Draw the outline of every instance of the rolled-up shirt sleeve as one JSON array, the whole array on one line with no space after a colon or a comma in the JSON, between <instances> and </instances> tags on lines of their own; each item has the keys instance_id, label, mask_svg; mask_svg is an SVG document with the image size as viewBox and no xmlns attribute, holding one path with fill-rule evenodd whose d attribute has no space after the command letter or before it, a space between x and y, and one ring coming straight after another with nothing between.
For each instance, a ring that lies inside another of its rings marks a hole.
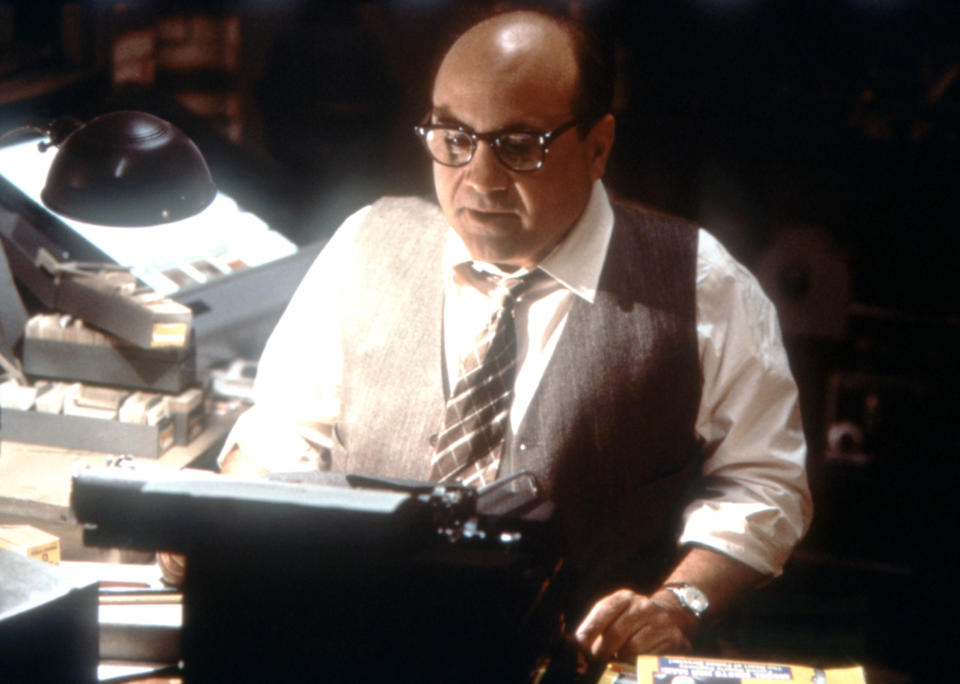
<instances>
[{"instance_id":1,"label":"rolled-up shirt sleeve","mask_svg":"<svg viewBox=\"0 0 960 684\"><path fill-rule=\"evenodd\" d=\"M365 207L348 218L325 246L309 269L270 336L260 358L253 390L254 404L238 418L221 452L220 461L235 445L247 456L269 472L321 469L323 452L330 448L334 424L339 414L342 371L342 353L337 311L343 271L350 263L345 256L355 232L370 209Z\"/></svg>"},{"instance_id":2,"label":"rolled-up shirt sleeve","mask_svg":"<svg viewBox=\"0 0 960 684\"><path fill-rule=\"evenodd\" d=\"M696 428L705 443L704 494L686 507L680 544L695 544L719 551L769 575L779 575L792 549L808 529L813 510L805 469L806 447L799 408L798 392L787 359L774 307L754 277L706 231L700 230L697 275L697 326L703 386Z\"/></svg>"}]
</instances>

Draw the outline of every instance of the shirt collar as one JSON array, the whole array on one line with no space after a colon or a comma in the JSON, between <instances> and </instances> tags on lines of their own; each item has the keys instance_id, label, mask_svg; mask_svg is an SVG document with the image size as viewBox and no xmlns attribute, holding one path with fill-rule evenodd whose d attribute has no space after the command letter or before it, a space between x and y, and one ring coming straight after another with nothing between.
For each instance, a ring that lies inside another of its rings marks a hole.
<instances>
[{"instance_id":1,"label":"shirt collar","mask_svg":"<svg viewBox=\"0 0 960 684\"><path fill-rule=\"evenodd\" d=\"M613 228L614 219L612 207L602 182L598 180L594 184L586 207L570 232L538 266L573 293L592 303L595 299L601 273ZM446 272L465 264L472 264L476 269L499 274L497 266L473 260L463 242L454 230L450 229L444 255L444 265Z\"/></svg>"}]
</instances>

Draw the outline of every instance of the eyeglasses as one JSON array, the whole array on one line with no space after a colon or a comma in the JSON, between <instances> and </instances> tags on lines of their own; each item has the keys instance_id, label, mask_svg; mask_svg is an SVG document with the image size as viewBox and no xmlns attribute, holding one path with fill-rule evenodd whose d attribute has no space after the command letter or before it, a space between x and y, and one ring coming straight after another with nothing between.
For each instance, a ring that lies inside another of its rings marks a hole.
<instances>
[{"instance_id":1,"label":"eyeglasses","mask_svg":"<svg viewBox=\"0 0 960 684\"><path fill-rule=\"evenodd\" d=\"M550 131L544 132L505 129L486 133L477 133L464 125L430 124L415 126L414 130L433 159L441 164L454 167L464 166L473 159L480 139L490 145L498 160L511 170L522 172L535 171L543 166L550 145L562 134L580 123L579 119L574 119Z\"/></svg>"}]
</instances>

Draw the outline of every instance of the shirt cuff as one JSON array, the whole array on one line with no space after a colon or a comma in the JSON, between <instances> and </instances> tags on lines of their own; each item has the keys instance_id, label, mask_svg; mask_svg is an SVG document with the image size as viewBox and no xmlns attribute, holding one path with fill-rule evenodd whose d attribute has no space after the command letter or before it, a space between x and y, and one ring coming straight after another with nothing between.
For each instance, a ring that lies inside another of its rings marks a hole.
<instances>
[{"instance_id":1,"label":"shirt cuff","mask_svg":"<svg viewBox=\"0 0 960 684\"><path fill-rule=\"evenodd\" d=\"M779 509L760 503L718 502L700 502L689 507L684 528L679 540L679 545L694 544L712 549L745 564L765 575L779 576L794 546L803 535L803 529L797 529Z\"/></svg>"},{"instance_id":2,"label":"shirt cuff","mask_svg":"<svg viewBox=\"0 0 960 684\"><path fill-rule=\"evenodd\" d=\"M321 470L321 453L331 447L330 440L320 432L301 426L293 426L282 420L271 419L254 406L239 416L224 445L217 460L218 466L222 464L226 456L235 446L240 448L244 455L268 472L287 472Z\"/></svg>"}]
</instances>

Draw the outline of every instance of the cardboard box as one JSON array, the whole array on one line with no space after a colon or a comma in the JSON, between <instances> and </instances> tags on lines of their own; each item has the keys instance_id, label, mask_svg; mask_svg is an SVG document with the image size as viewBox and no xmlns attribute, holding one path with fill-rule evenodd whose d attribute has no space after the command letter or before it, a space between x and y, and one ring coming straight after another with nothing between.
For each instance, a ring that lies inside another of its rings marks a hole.
<instances>
[{"instance_id":1,"label":"cardboard box","mask_svg":"<svg viewBox=\"0 0 960 684\"><path fill-rule=\"evenodd\" d=\"M60 279L54 309L58 311L68 313L124 340L137 347L148 349L188 346L191 338L192 312L189 308L155 293L128 294L111 281L109 273L86 276L64 277Z\"/></svg>"},{"instance_id":2,"label":"cardboard box","mask_svg":"<svg viewBox=\"0 0 960 684\"><path fill-rule=\"evenodd\" d=\"M57 565L60 561L60 545L58 537L31 526L23 524L19 525L0 525L0 546L25 556Z\"/></svg>"},{"instance_id":3,"label":"cardboard box","mask_svg":"<svg viewBox=\"0 0 960 684\"><path fill-rule=\"evenodd\" d=\"M174 426L174 444L178 446L186 446L197 436L202 433L206 426L206 410L204 392L202 388L194 387L169 400L170 412Z\"/></svg>"},{"instance_id":4,"label":"cardboard box","mask_svg":"<svg viewBox=\"0 0 960 684\"><path fill-rule=\"evenodd\" d=\"M194 383L195 349L192 345L184 348L162 349L143 349L132 346L95 345L36 338L27 335L23 345L23 357L24 371L31 376L98 383L106 385L172 393L182 392Z\"/></svg>"},{"instance_id":5,"label":"cardboard box","mask_svg":"<svg viewBox=\"0 0 960 684\"><path fill-rule=\"evenodd\" d=\"M49 414L37 411L24 411L5 409L3 413L3 440L107 453L126 454L137 457L157 459L174 444L174 425L168 414L153 424L135 424L82 416Z\"/></svg>"}]
</instances>

